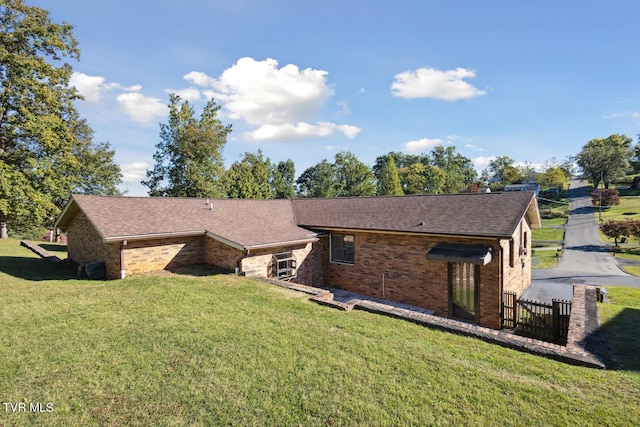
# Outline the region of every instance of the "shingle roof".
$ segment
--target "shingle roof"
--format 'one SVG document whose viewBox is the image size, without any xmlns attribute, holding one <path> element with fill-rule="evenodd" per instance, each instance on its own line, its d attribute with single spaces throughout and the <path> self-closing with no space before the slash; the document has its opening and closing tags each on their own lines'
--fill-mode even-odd
<svg viewBox="0 0 640 427">
<path fill-rule="evenodd" d="M 507 237 L 513 234 L 521 219 L 526 215 L 534 228 L 539 228 L 540 220 L 535 197 L 531 192 L 513 192 L 509 193 L 465 193 L 461 194 L 371 197 L 320 199 L 299 199 L 292 201 L 297 223 L 305 227 L 320 229 L 342 229 L 365 230 L 470 236 L 497 237 Z"/>
<path fill-rule="evenodd" d="M 248 249 L 265 246 L 275 246 L 281 243 L 316 240 L 316 234 L 295 224 L 290 200 L 211 200 L 214 210 L 210 210 L 206 200 L 194 198 L 115 197 L 74 195 L 60 217 L 57 226 L 65 229 L 79 210 L 83 212 L 106 241 L 115 241 L 165 235 L 187 235 L 208 233 L 236 246 Z"/>
<path fill-rule="evenodd" d="M 310 230 L 343 229 L 486 237 L 509 237 L 514 233 L 521 219 L 526 215 L 533 227 L 538 229 L 540 220 L 536 199 L 533 193 L 512 192 L 506 193 L 435 195 L 317 199 L 271 200 L 215 199 L 211 211 L 205 199 L 191 198 L 117 197 L 74 195 L 67 205 L 56 223 L 56 227 L 65 229 L 79 211 L 83 212 L 106 241 L 117 241 L 169 236 L 208 234 L 236 247 L 246 249 L 317 240 L 317 234 Z"/>
</svg>

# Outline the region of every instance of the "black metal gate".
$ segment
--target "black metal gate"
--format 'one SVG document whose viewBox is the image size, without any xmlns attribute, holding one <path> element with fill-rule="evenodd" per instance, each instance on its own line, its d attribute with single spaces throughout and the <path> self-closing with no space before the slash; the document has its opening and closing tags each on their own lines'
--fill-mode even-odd
<svg viewBox="0 0 640 427">
<path fill-rule="evenodd" d="M 549 304 L 521 299 L 516 299 L 515 293 L 509 292 L 505 292 L 503 296 L 502 305 L 502 327 L 514 329 L 517 333 L 535 338 L 560 344 L 566 344 L 572 303 L 568 301 L 556 300 L 552 300 L 552 304 Z"/>
</svg>

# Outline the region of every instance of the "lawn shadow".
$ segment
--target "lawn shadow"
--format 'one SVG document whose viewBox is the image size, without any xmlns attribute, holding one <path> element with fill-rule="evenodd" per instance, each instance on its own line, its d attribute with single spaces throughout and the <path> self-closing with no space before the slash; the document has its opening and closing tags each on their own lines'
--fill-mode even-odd
<svg viewBox="0 0 640 427">
<path fill-rule="evenodd" d="M 38 243 L 37 243 L 40 247 L 48 251 L 57 253 L 62 252 L 66 252 L 67 250 L 67 245 L 58 244 Z"/>
<path fill-rule="evenodd" d="M 595 208 L 592 206 L 582 206 L 584 207 L 575 208 L 570 211 L 570 214 L 574 215 L 587 214 L 592 214 L 596 212 Z"/>
<path fill-rule="evenodd" d="M 173 274 L 200 277 L 231 273 L 231 271 L 227 269 L 220 267 L 212 265 L 206 264 L 197 264 L 192 266 L 172 267 L 167 268 L 161 272 L 156 272 L 156 274 Z"/>
<path fill-rule="evenodd" d="M 54 262 L 39 258 L 11 256 L 2 256 L 0 259 L 0 272 L 22 279 L 30 281 L 57 280 L 65 280 L 76 279 L 77 271 L 77 267 L 72 263 L 68 261 Z"/>
<path fill-rule="evenodd" d="M 587 252 L 609 252 L 611 251 L 610 247 L 609 247 L 605 245 L 595 245 L 591 245 L 569 246 L 565 247 L 565 249 L 582 251 Z"/>
<path fill-rule="evenodd" d="M 614 370 L 640 372 L 640 343 L 640 310 L 632 308 L 625 308 L 613 318 L 600 326 L 604 348 L 607 368 Z"/>
</svg>

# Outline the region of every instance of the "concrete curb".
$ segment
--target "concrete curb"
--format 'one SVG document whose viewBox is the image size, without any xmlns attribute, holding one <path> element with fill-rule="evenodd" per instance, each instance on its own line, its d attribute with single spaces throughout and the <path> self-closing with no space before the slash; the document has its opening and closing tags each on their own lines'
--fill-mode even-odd
<svg viewBox="0 0 640 427">
<path fill-rule="evenodd" d="M 60 258 L 52 254 L 33 242 L 26 240 L 22 240 L 20 244 L 38 255 L 42 258 L 49 261 L 54 262 L 63 262 Z"/>
</svg>

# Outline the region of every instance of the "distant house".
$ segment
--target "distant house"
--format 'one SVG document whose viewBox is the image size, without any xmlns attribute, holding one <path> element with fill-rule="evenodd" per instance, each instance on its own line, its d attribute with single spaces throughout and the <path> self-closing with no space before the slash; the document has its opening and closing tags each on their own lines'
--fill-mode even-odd
<svg viewBox="0 0 640 427">
<path fill-rule="evenodd" d="M 210 200 L 190 198 L 151 198 L 72 196 L 55 224 L 67 232 L 69 258 L 80 264 L 96 261 L 105 262 L 107 278 L 113 279 L 158 270 L 205 263 L 250 276 L 273 277 L 319 287 L 333 287 L 430 309 L 442 316 L 461 319 L 498 329 L 503 291 L 521 292 L 531 283 L 531 228 L 540 228 L 540 217 L 534 193 L 514 192 L 484 194 L 474 193 L 450 195 L 280 200 Z"/>
<path fill-rule="evenodd" d="M 523 183 L 519 184 L 510 184 L 505 186 L 504 191 L 508 192 L 517 191 L 530 192 L 534 192 L 537 196 L 540 192 L 540 185 L 536 183 Z"/>
</svg>

